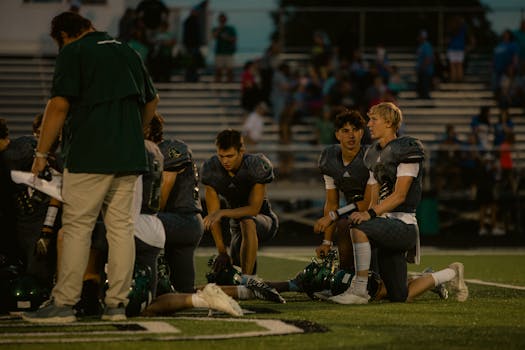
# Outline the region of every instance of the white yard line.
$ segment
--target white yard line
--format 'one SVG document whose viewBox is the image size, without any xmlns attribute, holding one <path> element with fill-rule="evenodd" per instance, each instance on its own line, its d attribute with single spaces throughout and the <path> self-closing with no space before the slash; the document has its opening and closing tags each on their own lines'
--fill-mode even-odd
<svg viewBox="0 0 525 350">
<path fill-rule="evenodd" d="M 248 337 L 304 333 L 302 329 L 279 320 L 265 319 L 215 318 L 191 317 L 179 317 L 169 319 L 174 320 L 179 319 L 203 321 L 240 322 L 247 322 L 254 323 L 263 328 L 263 330 L 234 333 L 187 336 L 181 336 L 171 335 L 180 332 L 178 329 L 167 323 L 161 321 L 129 322 L 120 322 L 116 323 L 112 322 L 73 323 L 60 325 L 62 331 L 58 332 L 14 333 L 4 332 L 0 333 L 0 344 L 28 343 L 66 343 L 142 341 L 142 340 L 155 341 L 172 341 L 179 340 L 220 339 L 241 338 Z M 76 332 L 67 332 L 67 327 L 73 327 L 81 325 L 109 325 L 111 324 L 122 324 L 127 325 L 136 324 L 146 328 L 146 330 L 137 332 L 126 331 L 88 332 L 90 331 Z M 35 326 L 35 324 L 17 323 L 18 324 L 2 325 L 1 328 L 15 327 Z M 110 337 L 92 337 L 101 334 L 113 334 L 118 336 Z M 47 327 L 55 327 L 58 325 L 38 325 L 44 329 Z M 156 333 L 166 333 L 170 335 L 158 336 L 151 336 Z"/>
</svg>

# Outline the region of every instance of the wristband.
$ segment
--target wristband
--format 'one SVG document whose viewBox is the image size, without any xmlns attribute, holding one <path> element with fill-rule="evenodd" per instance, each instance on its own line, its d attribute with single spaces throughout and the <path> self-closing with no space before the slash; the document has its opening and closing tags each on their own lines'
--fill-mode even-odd
<svg viewBox="0 0 525 350">
<path fill-rule="evenodd" d="M 371 220 L 372 219 L 377 217 L 377 214 L 374 209 L 370 208 L 371 209 L 367 209 L 369 210 L 367 211 L 370 216 Z"/>
<path fill-rule="evenodd" d="M 340 208 L 336 210 L 336 213 L 338 217 L 345 215 L 350 215 L 350 214 L 358 209 L 355 203 L 350 203 L 350 204 Z"/>
<path fill-rule="evenodd" d="M 333 242 L 329 240 L 323 240 L 322 243 L 322 245 L 329 245 L 331 247 L 333 246 Z"/>
<path fill-rule="evenodd" d="M 35 151 L 35 157 L 38 158 L 47 158 L 48 156 L 48 152 L 41 152 Z"/>
<path fill-rule="evenodd" d="M 328 213 L 332 221 L 336 221 L 337 220 L 339 215 L 338 214 L 336 211 L 329 211 L 329 213 Z"/>
</svg>

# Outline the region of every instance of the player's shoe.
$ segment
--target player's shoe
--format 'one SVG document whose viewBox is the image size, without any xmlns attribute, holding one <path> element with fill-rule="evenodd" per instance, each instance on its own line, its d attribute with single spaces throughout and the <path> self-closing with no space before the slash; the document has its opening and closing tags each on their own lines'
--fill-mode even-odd
<svg viewBox="0 0 525 350">
<path fill-rule="evenodd" d="M 455 291 L 456 295 L 456 299 L 461 302 L 463 302 L 467 300 L 469 293 L 468 288 L 464 280 L 464 265 L 459 262 L 454 262 L 448 266 L 456 272 L 456 276 L 449 282 L 451 288 Z"/>
<path fill-rule="evenodd" d="M 332 291 L 328 289 L 324 290 L 318 292 L 315 292 L 313 293 L 314 297 L 315 297 L 321 300 L 327 300 L 331 297 L 333 296 L 332 293 Z"/>
<path fill-rule="evenodd" d="M 210 283 L 205 286 L 203 290 L 198 290 L 197 293 L 200 296 L 209 304 L 210 309 L 212 309 L 224 312 L 234 316 L 243 316 L 243 312 L 241 308 L 237 302 L 230 297 L 224 293 L 220 287 L 213 283 Z"/>
<path fill-rule="evenodd" d="M 264 282 L 253 277 L 249 277 L 246 283 L 246 287 L 251 290 L 258 299 L 259 299 L 281 303 L 286 303 L 285 299 L 278 293 L 276 289 L 270 286 Z"/>
<path fill-rule="evenodd" d="M 448 291 L 444 283 L 443 283 L 434 287 L 431 291 L 437 294 L 440 298 L 440 299 L 447 300 L 449 295 Z M 430 274 L 434 272 L 433 268 L 432 267 L 428 267 L 422 271 L 422 274 Z"/>
<path fill-rule="evenodd" d="M 328 300 L 340 304 L 367 304 L 370 297 L 367 293 L 366 295 L 357 294 L 353 287 L 353 283 L 351 283 L 349 288 L 344 292 L 340 294 L 328 298 Z"/>
<path fill-rule="evenodd" d="M 77 319 L 75 315 L 72 307 L 68 306 L 59 306 L 55 304 L 53 300 L 48 300 L 41 305 L 40 308 L 33 312 L 26 312 L 21 314 L 23 320 L 34 323 L 68 323 L 75 322 Z"/>
</svg>

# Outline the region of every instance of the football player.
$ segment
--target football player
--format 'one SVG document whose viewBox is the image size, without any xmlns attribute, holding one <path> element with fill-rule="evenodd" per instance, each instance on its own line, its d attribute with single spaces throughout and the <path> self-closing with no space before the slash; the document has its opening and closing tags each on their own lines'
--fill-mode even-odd
<svg viewBox="0 0 525 350">
<path fill-rule="evenodd" d="M 159 217 L 165 229 L 166 235 L 166 241 L 164 249 L 165 258 L 170 271 L 171 283 L 178 292 L 194 293 L 195 273 L 194 253 L 202 237 L 204 230 L 202 215 L 202 210 L 198 185 L 198 174 L 197 167 L 193 159 L 191 150 L 183 141 L 175 139 L 166 141 L 163 137 L 163 118 L 157 111 L 151 122 L 147 138 L 156 143 L 164 156 L 163 173 L 163 180 L 161 188 L 161 199 Z"/>
<path fill-rule="evenodd" d="M 266 184 L 272 182 L 274 178 L 273 167 L 270 161 L 262 154 L 246 154 L 243 139 L 239 130 L 226 129 L 220 132 L 216 138 L 217 154 L 209 159 L 203 164 L 201 172 L 202 182 L 205 186 L 205 198 L 208 215 L 204 218 L 204 227 L 212 233 L 219 254 L 215 262 L 215 269 L 220 270 L 230 262 L 241 267 L 242 275 L 253 275 L 256 271 L 256 260 L 259 243 L 265 242 L 274 237 L 278 229 L 278 218 L 272 210 L 270 203 L 266 195 Z M 221 222 L 223 218 L 229 219 L 231 238 L 229 255 L 224 243 Z M 226 201 L 227 207 L 221 207 L 221 197 Z"/>
<path fill-rule="evenodd" d="M 368 278 L 372 254 L 371 243 L 377 250 L 378 267 L 388 295 L 388 299 L 395 302 L 404 302 L 413 298 L 425 291 L 444 282 L 453 281 L 452 286 L 457 293 L 457 301 L 465 301 L 468 296 L 468 289 L 464 281 L 464 269 L 462 263 L 452 263 L 447 269 L 418 278 L 418 284 L 412 286 L 410 296 L 407 277 L 407 261 L 419 263 L 419 236 L 415 212 L 421 198 L 424 151 L 420 141 L 411 137 L 396 137 L 402 121 L 402 111 L 392 103 L 384 102 L 372 107 L 367 114 L 370 118 L 368 125 L 372 138 L 376 140 L 364 155 L 364 162 L 371 173 L 367 185 L 372 192 L 369 210 L 353 212 L 349 219 L 354 226 L 350 229 L 354 255 L 356 275 L 352 279 L 350 286 L 344 293 L 330 298 L 333 302 L 344 304 L 367 304 L 370 297 L 367 292 Z"/>
</svg>

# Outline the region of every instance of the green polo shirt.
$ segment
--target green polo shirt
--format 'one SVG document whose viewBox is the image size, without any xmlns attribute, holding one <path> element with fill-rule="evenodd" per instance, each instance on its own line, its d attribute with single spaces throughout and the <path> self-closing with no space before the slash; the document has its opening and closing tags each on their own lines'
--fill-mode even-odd
<svg viewBox="0 0 525 350">
<path fill-rule="evenodd" d="M 70 107 L 62 133 L 62 145 L 66 168 L 73 173 L 130 173 L 147 171 L 147 160 L 144 142 L 141 111 L 144 105 L 155 98 L 156 91 L 142 61 L 135 51 L 126 44 L 122 44 L 103 32 L 92 32 L 63 47 L 57 57 L 51 92 L 51 97 L 60 96 L 68 99 Z"/>
</svg>

